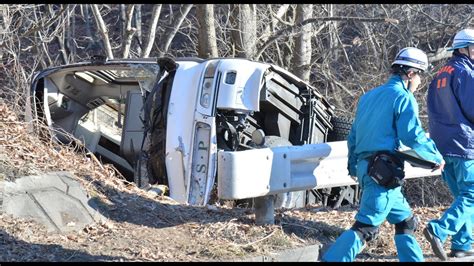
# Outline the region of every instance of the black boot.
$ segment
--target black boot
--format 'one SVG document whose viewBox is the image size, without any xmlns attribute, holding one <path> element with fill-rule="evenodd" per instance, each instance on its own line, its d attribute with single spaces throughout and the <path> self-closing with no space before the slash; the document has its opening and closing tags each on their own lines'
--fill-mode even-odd
<svg viewBox="0 0 474 266">
<path fill-rule="evenodd" d="M 423 231 L 423 233 L 425 237 L 431 245 L 433 251 L 436 256 L 443 261 L 447 261 L 447 256 L 445 250 L 444 252 L 443 244 L 440 239 L 433 234 L 430 227 L 428 225 Z"/>
</svg>

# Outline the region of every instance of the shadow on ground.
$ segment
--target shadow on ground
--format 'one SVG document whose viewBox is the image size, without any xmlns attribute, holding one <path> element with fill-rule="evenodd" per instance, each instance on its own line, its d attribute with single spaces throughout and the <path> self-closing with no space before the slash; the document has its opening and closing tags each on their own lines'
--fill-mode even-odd
<svg viewBox="0 0 474 266">
<path fill-rule="evenodd" d="M 227 222 L 231 220 L 244 224 L 254 225 L 255 221 L 252 209 L 244 208 L 220 208 L 215 206 L 207 207 L 192 206 L 180 204 L 169 204 L 156 200 L 144 197 L 136 194 L 120 191 L 97 180 L 91 180 L 92 184 L 104 191 L 107 196 L 108 203 L 102 201 L 98 198 L 94 198 L 90 200 L 90 206 L 98 211 L 107 218 L 120 223 L 125 222 L 153 228 L 166 228 L 188 223 L 211 224 L 221 222 Z M 275 224 L 280 226 L 285 234 L 290 235 L 294 235 L 308 243 L 321 243 L 322 247 L 319 254 L 323 254 L 325 251 L 345 229 L 339 226 L 320 221 L 303 220 L 297 217 L 285 215 L 285 211 L 276 211 Z M 357 206 L 348 206 L 340 209 L 340 211 L 353 211 Z M 328 208 L 321 208 L 314 210 L 305 210 L 309 212 L 320 211 L 322 216 Z M 394 259 L 388 257 L 384 259 Z M 364 256 L 364 253 L 358 256 Z"/>
<path fill-rule="evenodd" d="M 14 238 L 5 231 L 0 228 L 0 261 L 7 261 L 11 262 L 15 261 L 19 262 L 32 261 L 41 261 L 45 262 L 50 261 L 78 262 L 79 261 L 83 262 L 94 261 L 119 261 L 126 260 L 126 257 L 116 256 L 94 255 L 81 251 L 70 249 L 68 249 L 56 244 L 38 244 L 30 243 Z"/>
<path fill-rule="evenodd" d="M 252 209 L 238 208 L 229 209 L 212 206 L 211 208 L 178 204 L 177 205 L 164 203 L 157 200 L 150 199 L 136 194 L 120 191 L 97 180 L 91 180 L 92 184 L 104 191 L 107 196 L 108 203 L 97 197 L 89 199 L 89 205 L 107 218 L 117 222 L 126 222 L 154 228 L 162 228 L 176 226 L 182 224 L 195 222 L 201 224 L 223 222 L 233 219 L 238 219 L 239 222 L 246 224 L 253 224 L 254 220 L 246 217 L 252 213 Z"/>
</svg>

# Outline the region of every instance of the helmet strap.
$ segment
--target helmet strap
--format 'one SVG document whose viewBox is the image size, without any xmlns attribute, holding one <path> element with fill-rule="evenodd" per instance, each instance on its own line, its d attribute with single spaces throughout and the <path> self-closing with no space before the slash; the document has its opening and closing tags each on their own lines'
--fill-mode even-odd
<svg viewBox="0 0 474 266">
<path fill-rule="evenodd" d="M 467 47 L 459 48 L 458 51 L 460 54 L 463 54 L 467 55 L 470 60 L 472 60 L 471 57 L 470 49 L 468 45 Z M 466 53 L 460 51 L 460 49 L 465 49 L 467 50 L 467 54 L 465 54 Z"/>
<path fill-rule="evenodd" d="M 409 78 L 407 70 L 406 71 L 405 67 L 401 67 L 402 72 L 404 73 L 407 78 L 408 82 L 407 84 L 407 88 L 410 92 L 410 87 L 411 83 L 410 78 Z"/>
</svg>

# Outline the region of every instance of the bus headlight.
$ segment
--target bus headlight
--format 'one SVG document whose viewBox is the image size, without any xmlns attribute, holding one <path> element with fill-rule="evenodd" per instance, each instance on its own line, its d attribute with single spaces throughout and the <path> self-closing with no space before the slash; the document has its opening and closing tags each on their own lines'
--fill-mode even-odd
<svg viewBox="0 0 474 266">
<path fill-rule="evenodd" d="M 213 78 L 205 78 L 203 84 L 202 90 L 201 92 L 200 103 L 202 107 L 208 108 L 210 104 L 210 97 L 212 88 Z"/>
<path fill-rule="evenodd" d="M 217 68 L 218 62 L 218 60 L 214 60 L 209 63 L 206 68 L 204 73 L 204 77 L 201 90 L 200 101 L 200 105 L 205 108 L 209 108 L 211 101 L 211 96 L 213 92 L 213 86 L 215 74 Z"/>
</svg>

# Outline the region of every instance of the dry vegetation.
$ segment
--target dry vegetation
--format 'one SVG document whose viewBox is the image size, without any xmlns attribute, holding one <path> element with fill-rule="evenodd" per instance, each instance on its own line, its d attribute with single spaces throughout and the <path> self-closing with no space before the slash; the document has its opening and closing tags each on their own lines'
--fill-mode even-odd
<svg viewBox="0 0 474 266">
<path fill-rule="evenodd" d="M 72 172 L 84 186 L 91 197 L 101 203 L 100 211 L 108 218 L 106 222 L 87 226 L 81 232 L 65 234 L 49 234 L 44 227 L 32 221 L 0 214 L 0 261 L 208 261 L 237 259 L 289 248 L 319 243 L 326 245 L 332 243 L 341 232 L 351 226 L 356 209 L 347 206 L 334 211 L 313 205 L 303 209 L 278 211 L 275 226 L 255 226 L 252 210 L 236 208 L 232 209 L 218 203 L 207 207 L 195 207 L 178 204 L 169 198 L 146 192 L 125 181 L 112 165 L 103 165 L 91 154 L 78 151 L 82 148 L 57 145 L 39 122 L 28 118 L 29 89 L 34 72 L 48 67 L 85 60 L 96 54 L 124 57 L 167 55 L 207 57 L 198 51 L 200 34 L 212 35 L 198 27 L 202 20 L 191 5 L 63 5 L 26 4 L 22 5 L 0 5 L 0 127 L 0 179 L 12 180 L 19 176 L 64 170 Z M 336 5 L 330 4 L 308 5 L 301 9 L 296 5 L 236 5 L 214 4 L 215 50 L 203 52 L 219 56 L 246 56 L 246 52 L 257 60 L 271 62 L 293 71 L 298 67 L 311 71 L 309 79 L 339 110 L 337 115 L 351 116 L 358 98 L 363 92 L 381 83 L 386 77 L 391 59 L 400 48 L 413 45 L 427 51 L 435 67 L 425 81 L 424 86 L 447 57 L 443 52 L 455 31 L 472 25 L 472 5 Z M 408 181 L 404 188 L 410 202 L 424 225 L 430 219 L 438 217 L 451 200 L 448 190 L 439 177 Z M 378 239 L 370 243 L 358 257 L 359 261 L 396 261 L 392 227 L 385 223 Z M 301 27 L 295 22 L 309 10 L 313 18 L 310 34 L 310 54 L 300 62 L 308 65 L 294 66 L 295 46 Z M 242 33 L 258 31 L 257 41 L 239 43 L 233 39 L 232 32 Z M 428 261 L 436 260 L 419 230 L 416 234 Z M 426 126 L 424 88 L 417 95 L 423 122 Z M 254 14 L 251 20 L 229 21 L 229 17 L 245 18 L 245 14 Z M 198 12 L 209 15 L 209 4 L 205 9 L 200 5 Z M 346 17 L 370 18 L 365 23 Z M 107 39 L 101 35 L 104 28 L 110 34 Z M 253 22 L 255 27 L 242 31 Z M 251 42 L 254 46 L 242 47 Z"/>
<path fill-rule="evenodd" d="M 0 261 L 205 261 L 238 260 L 289 248 L 317 244 L 327 245 L 333 242 L 337 236 L 352 225 L 355 208 L 348 206 L 335 210 L 312 206 L 302 209 L 277 211 L 276 225 L 266 226 L 254 225 L 254 216 L 251 210 L 238 208 L 231 209 L 217 203 L 206 207 L 195 207 L 178 204 L 169 198 L 141 190 L 121 178 L 112 165 L 104 165 L 94 159 L 94 155 L 75 152 L 73 148 L 58 145 L 53 142 L 40 141 L 39 134 L 28 133 L 28 123 L 18 121 L 17 116 L 6 103 L 0 103 L 0 145 L 2 152 L 0 176 L 9 180 L 22 175 L 37 174 L 49 171 L 65 170 L 74 173 L 90 195 L 100 203 L 100 210 L 108 219 L 103 222 L 87 226 L 80 232 L 67 234 L 47 233 L 45 227 L 31 220 L 15 218 L 4 214 L 0 215 L 0 238 L 2 242 L 0 249 Z M 424 224 L 430 219 L 438 217 L 444 207 L 436 204 L 446 202 L 446 197 L 435 198 L 433 191 L 440 191 L 443 186 L 434 179 L 434 183 L 427 179 L 420 184 L 420 180 L 412 180 L 406 190 L 411 196 L 411 201 L 423 203 L 423 197 L 416 197 L 423 193 L 430 193 L 429 202 L 425 199 L 425 204 L 436 205 L 431 207 L 416 207 L 415 212 Z M 396 251 L 393 240 L 393 227 L 384 222 L 379 238 L 369 244 L 358 257 L 358 261 L 396 261 Z M 423 246 L 427 260 L 437 260 L 432 256 L 428 244 L 418 231 L 417 238 Z M 435 184 L 436 190 L 426 184 Z"/>
</svg>

